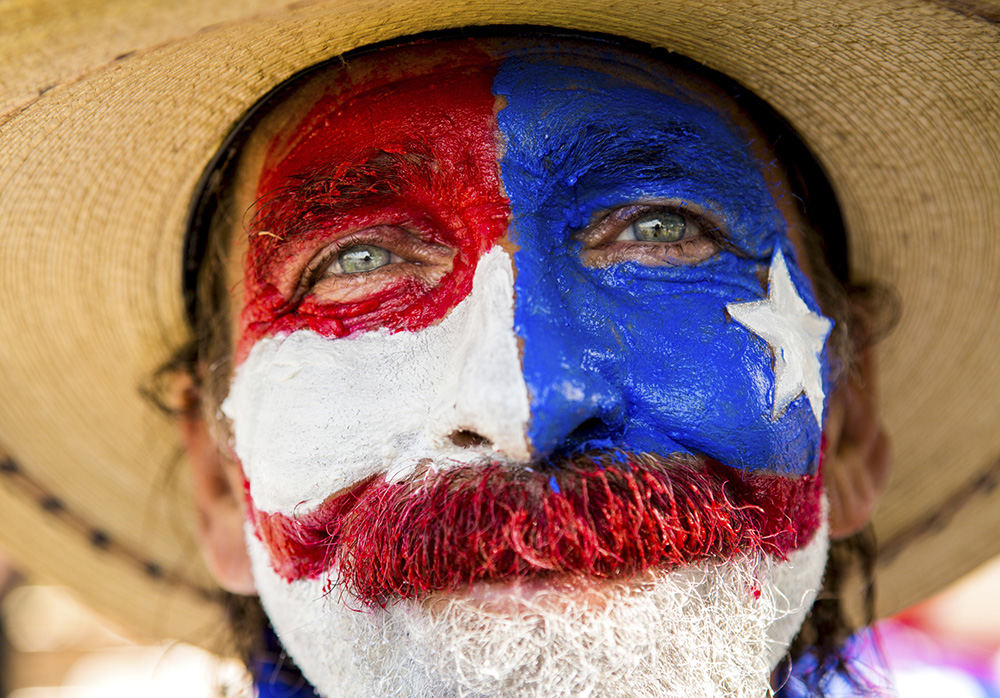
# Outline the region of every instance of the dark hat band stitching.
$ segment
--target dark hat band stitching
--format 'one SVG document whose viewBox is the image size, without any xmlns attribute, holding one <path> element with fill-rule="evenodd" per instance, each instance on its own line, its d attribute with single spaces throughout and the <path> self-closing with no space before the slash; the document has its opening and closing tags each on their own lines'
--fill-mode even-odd
<svg viewBox="0 0 1000 698">
<path fill-rule="evenodd" d="M 205 588 L 192 582 L 179 573 L 167 570 L 163 565 L 138 553 L 130 546 L 116 539 L 106 530 L 91 524 L 82 516 L 69 509 L 63 500 L 49 492 L 43 485 L 24 470 L 16 461 L 8 457 L 0 461 L 0 472 L 8 482 L 22 494 L 34 500 L 44 512 L 55 516 L 88 540 L 90 546 L 103 552 L 111 553 L 129 562 L 149 578 L 174 587 L 182 588 L 204 600 L 218 602 L 222 597 L 219 591 Z"/>
</svg>

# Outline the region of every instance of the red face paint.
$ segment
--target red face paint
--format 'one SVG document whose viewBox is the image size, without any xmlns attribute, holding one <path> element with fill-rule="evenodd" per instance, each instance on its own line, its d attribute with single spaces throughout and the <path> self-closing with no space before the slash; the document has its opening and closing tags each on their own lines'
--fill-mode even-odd
<svg viewBox="0 0 1000 698">
<path fill-rule="evenodd" d="M 368 75 L 363 84 L 333 86 L 294 128 L 282 132 L 271 144 L 259 182 L 257 211 L 251 230 L 245 271 L 246 291 L 236 360 L 243 360 L 254 343 L 264 336 L 308 328 L 331 338 L 382 327 L 393 331 L 422 329 L 442 317 L 469 293 L 477 260 L 506 232 L 510 212 L 498 178 L 495 98 L 490 89 L 495 72 L 494 62 L 470 45 L 457 44 L 445 67 L 410 72 L 405 80 L 405 66 L 389 67 Z M 340 237 L 381 225 L 406 230 L 422 242 L 454 250 L 451 272 L 431 282 L 411 273 L 378 285 L 378 291 L 343 303 L 318 299 L 299 283 L 305 264 Z"/>
<path fill-rule="evenodd" d="M 381 605 L 398 598 L 421 598 L 432 592 L 451 592 L 467 589 L 470 584 L 558 574 L 609 578 L 633 575 L 648 569 L 672 568 L 707 559 L 725 560 L 735 555 L 761 553 L 785 559 L 788 553 L 808 543 L 819 527 L 821 480 L 818 475 L 795 478 L 739 472 L 705 459 L 607 454 L 598 458 L 580 457 L 547 471 L 503 467 L 461 468 L 436 473 L 418 482 L 389 484 L 382 478 L 371 478 L 332 498 L 313 513 L 299 518 L 250 510 L 257 535 L 269 551 L 274 571 L 288 581 L 318 577 L 334 569 L 338 585 L 366 605 Z"/>
</svg>

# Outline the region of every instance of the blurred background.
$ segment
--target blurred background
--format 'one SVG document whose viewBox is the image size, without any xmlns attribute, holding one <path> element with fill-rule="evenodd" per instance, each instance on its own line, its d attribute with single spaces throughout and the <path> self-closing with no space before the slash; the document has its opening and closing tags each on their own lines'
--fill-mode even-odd
<svg viewBox="0 0 1000 698">
<path fill-rule="evenodd" d="M 237 663 L 218 659 L 194 647 L 178 643 L 138 644 L 130 641 L 76 601 L 68 589 L 30 584 L 7 565 L 0 556 L 0 695 L 16 698 L 167 698 L 251 697 L 248 678 Z M 881 622 L 861 639 L 861 657 L 888 672 L 900 698 L 1000 698 L 1000 560 L 994 560 L 935 597 L 898 616 Z"/>
<path fill-rule="evenodd" d="M 0 552 L 0 696 L 11 698 L 248 698 L 252 695 L 248 678 L 238 662 L 220 660 L 198 648 L 180 643 L 141 644 L 131 641 L 76 600 L 70 591 L 63 587 L 36 585 L 24 579 L 8 565 Z"/>
</svg>

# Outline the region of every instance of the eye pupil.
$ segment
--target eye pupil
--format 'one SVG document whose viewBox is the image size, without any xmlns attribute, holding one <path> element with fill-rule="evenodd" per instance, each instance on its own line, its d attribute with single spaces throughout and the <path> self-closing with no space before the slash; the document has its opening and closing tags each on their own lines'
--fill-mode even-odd
<svg viewBox="0 0 1000 698">
<path fill-rule="evenodd" d="M 390 254 L 388 250 L 372 245 L 354 245 L 340 252 L 338 259 L 342 272 L 348 274 L 361 273 L 373 270 L 386 265 L 390 260 Z"/>
<path fill-rule="evenodd" d="M 683 216 L 672 213 L 659 212 L 661 213 L 649 214 L 637 220 L 632 224 L 636 240 L 651 242 L 676 242 L 684 238 L 686 227 L 686 221 Z"/>
</svg>

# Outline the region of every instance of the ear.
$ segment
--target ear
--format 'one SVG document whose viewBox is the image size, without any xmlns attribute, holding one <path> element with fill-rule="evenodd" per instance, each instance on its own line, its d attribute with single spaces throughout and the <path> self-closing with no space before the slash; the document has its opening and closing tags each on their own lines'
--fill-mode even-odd
<svg viewBox="0 0 1000 698">
<path fill-rule="evenodd" d="M 826 491 L 830 506 L 829 521 L 831 538 L 838 539 L 852 535 L 865 526 L 871 518 L 878 500 L 887 484 L 891 460 L 890 442 L 878 416 L 877 403 L 877 374 L 874 350 L 869 345 L 855 355 L 855 367 L 831 397 L 827 418 L 824 427 L 825 448 L 823 474 Z"/>
<path fill-rule="evenodd" d="M 192 470 L 192 488 L 198 515 L 198 529 L 203 555 L 217 582 L 226 590 L 235 594 L 252 595 L 256 593 L 244 537 L 245 506 L 242 469 L 237 462 L 224 456 L 198 406 L 197 389 L 190 382 L 185 391 L 186 406 L 178 420 L 184 445 Z"/>
</svg>

